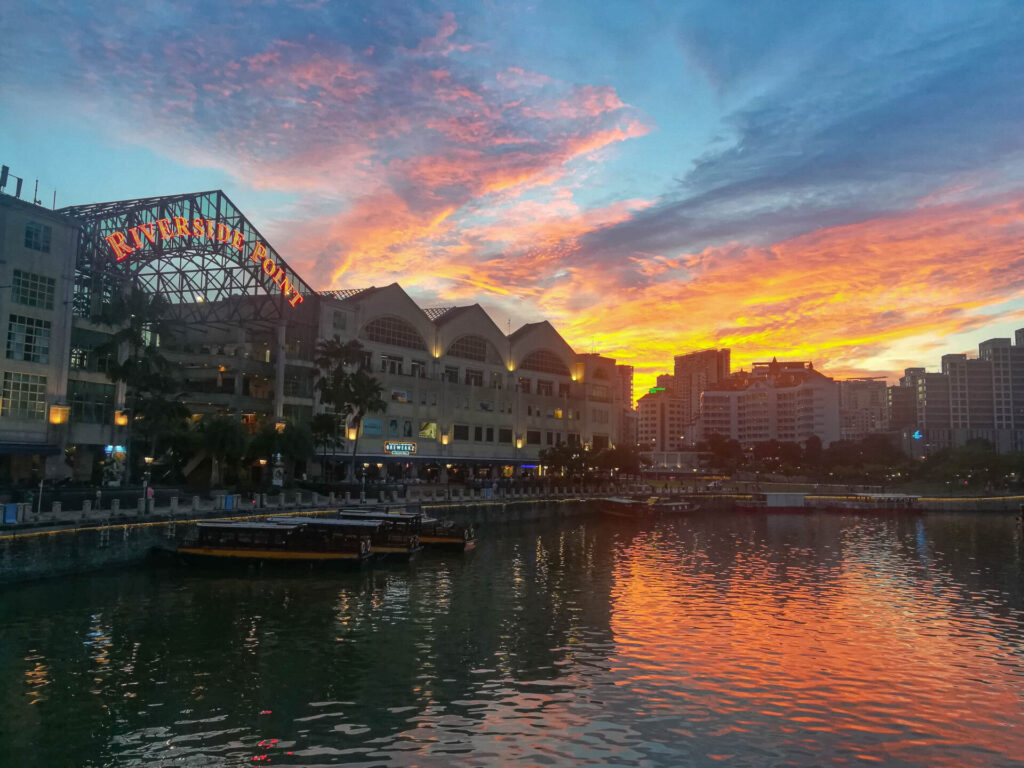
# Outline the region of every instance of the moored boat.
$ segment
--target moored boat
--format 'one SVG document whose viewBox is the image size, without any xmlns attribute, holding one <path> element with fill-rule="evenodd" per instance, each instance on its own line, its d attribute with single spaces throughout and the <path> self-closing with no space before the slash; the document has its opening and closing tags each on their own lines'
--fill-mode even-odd
<svg viewBox="0 0 1024 768">
<path fill-rule="evenodd" d="M 336 563 L 359 564 L 367 560 L 371 553 L 371 538 L 363 532 L 318 530 L 299 521 L 277 522 L 251 521 L 232 522 L 212 521 L 197 523 L 194 534 L 186 538 L 177 548 L 177 553 L 187 559 L 207 561 L 249 561 L 291 563 Z"/>
<path fill-rule="evenodd" d="M 369 536 L 370 554 L 375 557 L 396 560 L 408 560 L 415 556 L 422 548 L 417 534 L 401 527 L 388 525 L 386 521 L 311 517 L 268 517 L 267 522 L 281 525 L 285 525 L 296 522 L 315 530 L 341 534 Z"/>
<path fill-rule="evenodd" d="M 918 497 L 906 494 L 892 493 L 864 493 L 841 496 L 819 496 L 809 497 L 808 501 L 816 510 L 835 512 L 899 513 L 916 512 L 922 511 L 918 504 Z"/>
<path fill-rule="evenodd" d="M 476 547 L 472 528 L 458 525 L 452 522 L 435 519 L 416 512 L 367 512 L 339 510 L 339 520 L 369 520 L 382 522 L 386 525 L 398 529 L 405 529 L 417 535 L 420 543 L 425 549 L 453 551 L 467 551 Z"/>
<path fill-rule="evenodd" d="M 633 518 L 649 516 L 659 514 L 683 514 L 698 511 L 700 506 L 689 501 L 678 497 L 665 497 L 651 496 L 644 500 L 631 498 L 611 497 L 603 500 L 605 512 L 613 516 Z"/>
</svg>

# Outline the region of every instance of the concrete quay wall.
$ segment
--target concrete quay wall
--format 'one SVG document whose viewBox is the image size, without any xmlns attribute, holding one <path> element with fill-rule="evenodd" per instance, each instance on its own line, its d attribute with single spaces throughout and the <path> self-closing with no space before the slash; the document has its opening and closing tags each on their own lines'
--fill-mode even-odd
<svg viewBox="0 0 1024 768">
<path fill-rule="evenodd" d="M 105 522 L 41 530 L 23 525 L 16 529 L 0 529 L 0 585 L 87 572 L 141 563 L 155 550 L 173 550 L 201 519 L 259 519 L 275 515 L 335 516 L 339 506 L 328 508 L 266 508 L 246 515 L 213 515 L 200 518 L 178 519 L 140 519 L 129 521 Z M 446 502 L 422 505 L 426 513 L 470 525 L 515 523 L 583 513 L 589 505 L 586 499 L 579 497 L 557 498 L 520 498 L 513 500 Z M 400 503 L 357 504 L 345 506 L 355 511 L 381 511 L 405 507 Z"/>
</svg>

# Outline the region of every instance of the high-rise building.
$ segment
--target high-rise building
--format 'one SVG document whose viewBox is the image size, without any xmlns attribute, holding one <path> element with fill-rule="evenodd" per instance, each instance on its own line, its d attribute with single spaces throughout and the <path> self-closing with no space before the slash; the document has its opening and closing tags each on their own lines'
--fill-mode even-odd
<svg viewBox="0 0 1024 768">
<path fill-rule="evenodd" d="M 638 442 L 641 450 L 649 452 L 670 452 L 681 451 L 695 442 L 693 433 L 688 437 L 686 433 L 688 429 L 692 429 L 685 418 L 686 408 L 684 401 L 668 388 L 663 391 L 652 391 L 639 399 L 637 411 L 638 433 Z"/>
<path fill-rule="evenodd" d="M 860 378 L 839 381 L 840 413 L 840 437 L 845 440 L 858 440 L 871 433 L 883 432 L 888 429 L 887 388 L 885 380 L 874 378 Z"/>
<path fill-rule="evenodd" d="M 772 362 L 754 363 L 750 372 L 740 371 L 705 389 L 701 398 L 699 430 L 703 439 L 714 433 L 739 441 L 746 446 L 769 440 L 803 442 L 813 435 L 819 437 L 825 446 L 839 439 L 839 395 L 836 381 L 814 370 L 810 362 Z"/>
<path fill-rule="evenodd" d="M 717 384 L 730 375 L 730 349 L 707 349 L 675 356 L 673 376 L 676 395 L 683 400 L 685 405 L 684 418 L 688 423 L 695 422 L 700 412 L 700 394 L 710 385 Z"/>
<path fill-rule="evenodd" d="M 619 398 L 621 403 L 620 412 L 619 442 L 630 447 L 635 446 L 637 442 L 637 414 L 634 404 L 633 379 L 634 375 L 634 367 L 630 365 L 618 364 L 615 368 L 619 378 Z"/>
</svg>

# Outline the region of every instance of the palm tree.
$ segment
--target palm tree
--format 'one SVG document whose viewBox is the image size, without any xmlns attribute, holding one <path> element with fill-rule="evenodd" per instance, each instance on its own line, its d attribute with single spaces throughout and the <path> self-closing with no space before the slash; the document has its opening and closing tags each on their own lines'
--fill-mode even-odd
<svg viewBox="0 0 1024 768">
<path fill-rule="evenodd" d="M 239 462 L 245 453 L 248 437 L 244 427 L 239 421 L 226 416 L 213 416 L 201 421 L 200 426 L 204 445 L 211 457 L 211 469 L 210 484 L 215 487 L 227 478 L 227 472 L 221 473 L 221 468 L 236 470 Z"/>
<path fill-rule="evenodd" d="M 332 407 L 336 416 L 345 419 L 351 429 L 355 429 L 356 437 L 353 444 L 351 471 L 354 480 L 359 427 L 365 414 L 385 412 L 387 405 L 382 396 L 382 384 L 366 370 L 363 346 L 356 339 L 342 343 L 337 335 L 333 339 L 321 341 L 317 344 L 315 362 L 320 374 L 315 386 L 320 394 L 321 402 Z"/>
<path fill-rule="evenodd" d="M 313 416 L 310 425 L 315 445 L 323 447 L 323 453 L 325 457 L 329 446 L 336 444 L 340 418 L 336 413 L 321 413 Z M 323 468 L 327 465 L 326 458 L 321 463 Z M 326 472 L 322 471 L 323 479 L 326 480 Z"/>
<path fill-rule="evenodd" d="M 383 413 L 388 406 L 382 397 L 382 384 L 367 372 L 361 368 L 347 377 L 344 389 L 342 413 L 347 419 L 351 429 L 354 430 L 355 436 L 353 443 L 351 470 L 353 480 L 355 477 L 355 470 L 359 431 L 364 415 L 371 413 Z"/>
<path fill-rule="evenodd" d="M 132 426 L 136 420 L 148 448 L 148 454 L 153 456 L 162 436 L 181 429 L 189 414 L 186 408 L 171 397 L 177 389 L 173 369 L 159 349 L 159 337 L 166 329 L 165 316 L 170 305 L 162 294 L 148 294 L 141 290 L 128 288 L 117 293 L 103 310 L 99 321 L 115 328 L 107 342 L 96 349 L 107 360 L 106 371 L 109 381 L 125 384 L 125 404 L 130 413 L 126 442 L 130 450 Z M 131 482 L 131 459 L 130 455 L 125 480 Z"/>
</svg>

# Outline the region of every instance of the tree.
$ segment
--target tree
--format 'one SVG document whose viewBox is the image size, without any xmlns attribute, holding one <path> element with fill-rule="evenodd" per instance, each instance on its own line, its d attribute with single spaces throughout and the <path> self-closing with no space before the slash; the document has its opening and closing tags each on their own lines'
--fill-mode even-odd
<svg viewBox="0 0 1024 768">
<path fill-rule="evenodd" d="M 719 433 L 712 433 L 707 439 L 708 450 L 712 453 L 715 466 L 726 469 L 735 467 L 743 458 L 743 450 L 741 445 L 737 440 L 727 438 Z"/>
<path fill-rule="evenodd" d="M 106 343 L 97 348 L 97 353 L 109 360 L 105 370 L 111 382 L 125 384 L 125 404 L 130 414 L 126 443 L 131 444 L 133 429 L 145 444 L 146 455 L 159 456 L 160 443 L 170 435 L 185 429 L 189 411 L 174 395 L 177 386 L 172 367 L 159 350 L 160 335 L 166 331 L 165 317 L 170 304 L 161 294 L 151 294 L 129 288 L 117 293 L 101 312 L 100 322 L 115 329 Z M 126 478 L 126 482 L 131 480 L 131 455 Z"/>
<path fill-rule="evenodd" d="M 310 427 L 315 446 L 322 446 L 325 457 L 329 447 L 336 445 L 338 441 L 338 435 L 340 427 L 340 417 L 335 413 L 322 413 L 313 416 Z M 326 467 L 326 461 L 322 461 L 322 467 Z M 327 472 L 323 472 L 325 480 Z"/>
<path fill-rule="evenodd" d="M 636 475 L 640 473 L 642 466 L 650 464 L 650 458 L 629 446 L 619 445 L 612 448 L 607 448 L 598 452 L 593 461 L 596 466 L 603 470 Z"/>
<path fill-rule="evenodd" d="M 224 416 L 215 416 L 204 419 L 199 425 L 204 445 L 211 457 L 211 473 L 210 480 L 211 486 L 215 486 L 228 479 L 228 470 L 237 477 L 237 468 L 240 461 L 245 454 L 248 441 L 248 436 L 242 424 L 237 420 Z"/>
<path fill-rule="evenodd" d="M 539 451 L 539 458 L 541 463 L 564 474 L 569 477 L 578 477 L 583 476 L 590 465 L 591 461 L 590 453 L 582 446 L 575 444 L 560 443 L 560 444 Z"/>
<path fill-rule="evenodd" d="M 333 339 L 321 341 L 317 346 L 314 361 L 319 371 L 319 376 L 315 386 L 320 395 L 321 402 L 332 407 L 337 417 L 345 419 L 350 428 L 355 430 L 355 439 L 353 443 L 351 470 L 354 479 L 359 428 L 365 414 L 385 412 L 387 405 L 382 396 L 382 384 L 365 369 L 365 358 L 362 345 L 354 339 L 344 343 L 336 335 Z"/>
</svg>

